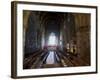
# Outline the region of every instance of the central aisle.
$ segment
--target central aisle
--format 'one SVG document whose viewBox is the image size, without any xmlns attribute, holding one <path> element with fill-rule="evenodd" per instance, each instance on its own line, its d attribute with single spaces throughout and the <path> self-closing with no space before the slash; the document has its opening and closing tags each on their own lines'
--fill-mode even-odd
<svg viewBox="0 0 100 80">
<path fill-rule="evenodd" d="M 46 64 L 54 64 L 55 62 L 54 55 L 54 51 L 49 51 L 49 54 L 46 61 Z"/>
</svg>

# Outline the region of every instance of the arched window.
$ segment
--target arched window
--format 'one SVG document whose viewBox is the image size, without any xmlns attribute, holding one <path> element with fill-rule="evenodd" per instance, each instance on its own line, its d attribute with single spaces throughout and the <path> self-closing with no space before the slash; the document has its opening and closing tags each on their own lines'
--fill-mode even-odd
<svg viewBox="0 0 100 80">
<path fill-rule="evenodd" d="M 48 40 L 48 45 L 51 46 L 56 46 L 57 45 L 57 41 L 56 37 L 54 33 L 51 33 Z"/>
</svg>

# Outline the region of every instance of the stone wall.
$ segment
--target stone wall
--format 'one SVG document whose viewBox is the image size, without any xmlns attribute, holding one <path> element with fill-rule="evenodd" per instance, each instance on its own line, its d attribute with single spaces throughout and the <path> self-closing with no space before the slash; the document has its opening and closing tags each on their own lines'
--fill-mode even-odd
<svg viewBox="0 0 100 80">
<path fill-rule="evenodd" d="M 24 11 L 23 19 L 24 23 L 23 25 L 24 31 L 25 35 L 24 33 L 25 36 L 23 36 L 24 40 L 25 38 L 24 45 L 25 43 L 24 48 L 25 46 L 24 50 L 26 54 L 28 53 L 32 53 L 33 52 L 40 48 L 41 44 L 41 36 L 39 35 L 40 33 L 39 26 L 40 28 L 38 16 L 36 13 L 37 12 L 28 11 Z"/>
<path fill-rule="evenodd" d="M 90 64 L 90 28 L 91 30 L 90 21 L 90 15 L 88 14 L 75 14 L 74 17 L 75 15 L 76 27 L 76 37 L 77 41 L 76 39 L 77 43 L 77 52 L 81 58 L 82 59 L 87 63 Z"/>
</svg>

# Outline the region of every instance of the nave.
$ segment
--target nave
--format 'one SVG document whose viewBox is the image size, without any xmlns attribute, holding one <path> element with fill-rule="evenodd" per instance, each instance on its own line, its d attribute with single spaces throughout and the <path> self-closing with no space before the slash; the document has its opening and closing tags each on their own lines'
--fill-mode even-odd
<svg viewBox="0 0 100 80">
<path fill-rule="evenodd" d="M 90 46 L 91 48 L 90 42 L 91 44 L 90 38 L 91 40 L 90 32 L 91 34 L 91 28 L 90 21 L 91 15 L 86 13 L 79 13 L 61 12 L 57 12 L 49 11 L 51 12 L 45 11 L 29 11 L 23 10 L 23 53 L 23 69 L 27 69 L 42 68 L 67 67 L 87 66 L 89 66 L 91 65 L 91 53 Z"/>
</svg>

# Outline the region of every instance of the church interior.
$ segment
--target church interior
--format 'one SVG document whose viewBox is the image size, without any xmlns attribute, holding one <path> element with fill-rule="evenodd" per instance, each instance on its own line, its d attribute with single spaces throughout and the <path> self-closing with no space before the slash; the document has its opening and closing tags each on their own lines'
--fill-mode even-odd
<svg viewBox="0 0 100 80">
<path fill-rule="evenodd" d="M 90 66 L 91 64 L 90 43 L 91 41 L 90 42 L 91 35 L 90 37 L 91 27 L 90 23 L 91 17 L 91 15 L 86 13 L 79 13 L 61 12 L 56 12 L 48 11 L 50 12 L 44 11 L 35 11 L 23 10 L 23 52 L 24 50 L 23 57 L 23 69 L 49 68 L 66 67 L 71 67 L 86 66 Z"/>
</svg>

